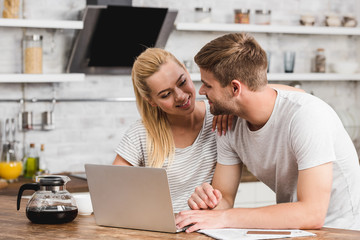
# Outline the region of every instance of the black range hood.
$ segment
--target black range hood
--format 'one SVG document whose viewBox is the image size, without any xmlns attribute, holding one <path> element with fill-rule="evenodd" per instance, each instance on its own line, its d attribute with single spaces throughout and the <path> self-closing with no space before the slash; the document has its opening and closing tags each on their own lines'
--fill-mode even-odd
<svg viewBox="0 0 360 240">
<path fill-rule="evenodd" d="M 67 72 L 72 73 L 98 74 L 111 75 L 130 74 L 135 58 L 148 47 L 157 47 L 164 48 L 170 34 L 173 29 L 177 11 L 171 11 L 166 8 L 133 7 L 131 6 L 102 6 L 88 5 L 84 12 L 84 28 L 80 30 L 75 40 L 67 68 Z"/>
</svg>

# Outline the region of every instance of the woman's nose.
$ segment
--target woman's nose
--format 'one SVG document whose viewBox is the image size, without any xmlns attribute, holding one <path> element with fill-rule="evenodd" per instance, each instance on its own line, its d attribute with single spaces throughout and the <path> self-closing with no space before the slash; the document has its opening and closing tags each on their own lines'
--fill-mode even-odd
<svg viewBox="0 0 360 240">
<path fill-rule="evenodd" d="M 184 101 L 182 100 L 186 99 L 186 95 L 185 92 L 180 89 L 176 89 L 175 92 L 175 100 L 178 101 Z"/>
</svg>

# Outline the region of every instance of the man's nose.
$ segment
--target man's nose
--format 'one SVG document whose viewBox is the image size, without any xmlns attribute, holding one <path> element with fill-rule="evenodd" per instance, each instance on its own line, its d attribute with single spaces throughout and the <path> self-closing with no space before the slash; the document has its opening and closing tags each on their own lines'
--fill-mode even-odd
<svg viewBox="0 0 360 240">
<path fill-rule="evenodd" d="M 202 84 L 199 90 L 199 94 L 202 95 L 206 95 L 206 91 L 204 89 L 204 84 Z"/>
</svg>

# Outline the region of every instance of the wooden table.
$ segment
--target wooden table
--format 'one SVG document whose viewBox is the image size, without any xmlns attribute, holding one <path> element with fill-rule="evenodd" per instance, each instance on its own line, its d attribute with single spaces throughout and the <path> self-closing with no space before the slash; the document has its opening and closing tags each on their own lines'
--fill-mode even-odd
<svg viewBox="0 0 360 240">
<path fill-rule="evenodd" d="M 66 185 L 66 189 L 70 192 L 89 192 L 87 182 L 86 180 L 75 177 L 69 176 L 69 173 L 61 173 L 56 175 L 66 175 L 70 177 L 71 181 L 69 181 Z M 0 195 L 17 196 L 18 192 L 19 189 L 22 184 L 34 182 L 32 179 L 25 178 L 21 176 L 18 180 L 12 183 L 9 183 L 7 187 L 0 189 Z M 32 195 L 35 191 L 25 190 L 23 195 Z"/>
<path fill-rule="evenodd" d="M 94 215 L 86 216 L 78 215 L 75 220 L 69 223 L 56 225 L 44 224 L 33 224 L 26 218 L 25 209 L 27 203 L 27 199 L 22 199 L 20 211 L 16 211 L 16 196 L 10 196 L 0 195 L 0 239 L 87 239 L 155 239 L 197 239 L 195 240 L 212 239 L 199 233 L 180 233 L 174 234 L 146 231 L 98 226 L 95 222 Z M 317 235 L 316 237 L 286 238 L 287 239 L 298 239 L 300 240 L 317 239 L 328 240 L 326 239 L 356 240 L 360 239 L 360 231 L 338 230 L 336 229 L 324 228 L 320 230 L 310 230 Z"/>
<path fill-rule="evenodd" d="M 56 225 L 44 224 L 33 224 L 26 218 L 25 209 L 28 199 L 22 199 L 20 211 L 16 211 L 16 197 L 19 186 L 32 180 L 20 178 L 18 182 L 10 184 L 7 188 L 0 190 L 0 239 L 80 239 L 155 239 L 194 239 L 199 240 L 212 238 L 199 233 L 180 233 L 174 234 L 126 229 L 119 228 L 103 227 L 96 225 L 94 215 L 88 216 L 84 216 L 78 215 L 74 221 L 69 223 Z M 291 238 L 300 240 L 309 239 L 318 239 L 327 240 L 327 239 L 356 240 L 360 240 L 360 231 L 338 230 L 336 229 L 324 228 L 320 230 L 310 230 L 318 236 L 314 237 Z M 72 181 L 67 184 L 67 189 L 71 192 L 79 192 L 88 191 L 87 182 L 79 178 L 71 177 Z M 26 193 L 28 196 L 34 192 L 28 191 Z"/>
</svg>

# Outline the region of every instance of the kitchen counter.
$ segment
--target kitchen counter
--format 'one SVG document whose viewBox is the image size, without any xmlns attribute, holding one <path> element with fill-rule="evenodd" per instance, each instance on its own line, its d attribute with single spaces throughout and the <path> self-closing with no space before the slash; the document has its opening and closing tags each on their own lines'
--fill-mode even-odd
<svg viewBox="0 0 360 240">
<path fill-rule="evenodd" d="M 199 240 L 211 238 L 199 233 L 179 233 L 175 234 L 127 229 L 107 227 L 103 227 L 96 225 L 94 215 L 86 216 L 78 215 L 75 220 L 69 223 L 56 225 L 50 224 L 33 224 L 26 218 L 25 209 L 27 203 L 27 199 L 22 199 L 20 211 L 16 211 L 16 196 L 10 196 L 0 195 L 0 239 L 101 239 L 187 239 L 194 239 Z M 325 240 L 329 239 L 356 240 L 360 239 L 360 231 L 353 231 L 337 229 L 324 228 L 320 230 L 309 230 L 318 235 L 315 237 L 288 238 L 285 239 L 297 239 L 301 240 L 312 239 L 320 239 Z"/>
<path fill-rule="evenodd" d="M 61 173 L 55 175 L 66 175 L 70 177 L 71 181 L 70 181 L 66 184 L 66 188 L 70 193 L 73 192 L 89 192 L 87 182 L 86 180 L 75 177 L 69 176 L 69 173 Z M 21 178 L 20 176 L 16 182 L 10 183 L 5 187 L 0 189 L 0 195 L 15 196 L 17 196 L 18 191 L 21 185 L 28 183 L 35 182 L 31 179 L 25 178 L 21 176 Z M 25 190 L 23 195 L 32 195 L 35 191 Z"/>
</svg>

